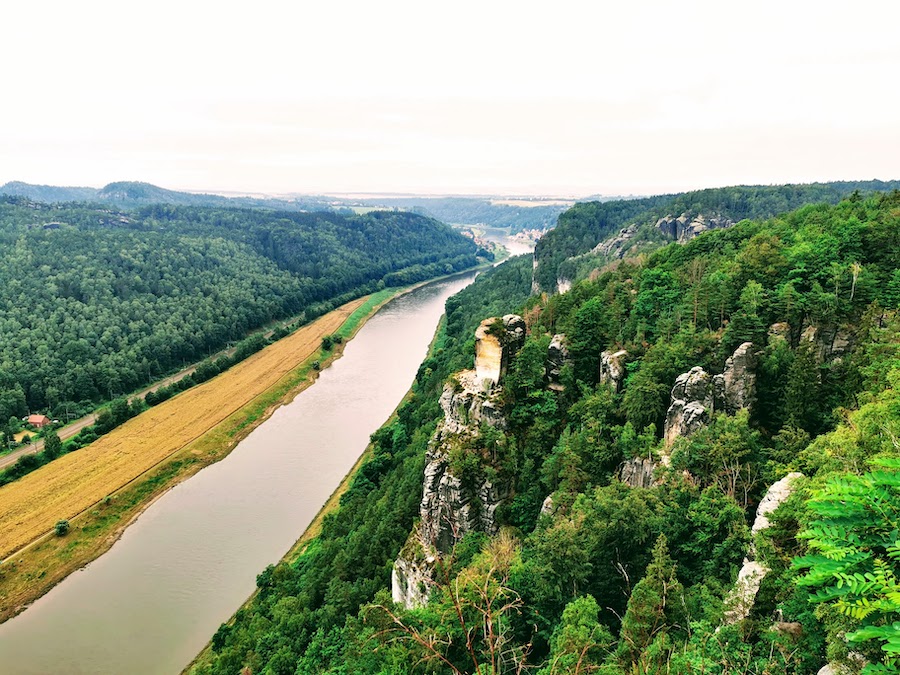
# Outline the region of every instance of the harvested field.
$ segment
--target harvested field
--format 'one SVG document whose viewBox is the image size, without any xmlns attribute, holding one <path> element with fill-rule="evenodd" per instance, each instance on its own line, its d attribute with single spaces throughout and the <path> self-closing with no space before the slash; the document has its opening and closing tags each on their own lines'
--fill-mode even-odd
<svg viewBox="0 0 900 675">
<path fill-rule="evenodd" d="M 76 516 L 178 452 L 275 385 L 301 363 L 318 351 L 323 336 L 336 332 L 350 315 L 365 302 L 359 299 L 343 306 L 243 361 L 212 380 L 190 389 L 134 418 L 84 449 L 68 454 L 15 482 L 0 488 L 0 559 L 21 548 L 53 529 L 55 521 Z"/>
</svg>

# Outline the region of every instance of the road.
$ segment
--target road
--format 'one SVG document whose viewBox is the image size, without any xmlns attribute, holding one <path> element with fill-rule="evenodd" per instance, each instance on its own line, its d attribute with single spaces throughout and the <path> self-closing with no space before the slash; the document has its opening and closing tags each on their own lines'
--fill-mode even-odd
<svg viewBox="0 0 900 675">
<path fill-rule="evenodd" d="M 32 443 L 0 457 L 0 471 L 12 465 L 20 458 L 26 455 L 38 453 L 43 449 L 44 443 L 43 439 L 39 439 Z M 82 429 L 95 423 L 98 413 L 95 412 L 74 421 L 61 428 L 57 432 L 61 440 L 66 440 L 78 434 Z M 148 393 L 170 384 L 195 371 L 199 364 L 194 364 L 130 396 L 129 400 L 144 396 Z"/>
<path fill-rule="evenodd" d="M 14 464 L 22 456 L 39 453 L 43 448 L 44 444 L 43 439 L 39 439 L 32 443 L 0 457 L 0 471 Z M 99 413 L 95 412 L 68 424 L 58 430 L 58 435 L 62 441 L 69 439 L 86 427 L 92 425 L 96 420 Z M 130 396 L 129 401 L 170 384 L 195 371 L 199 364 L 198 362 Z M 277 321 L 262 329 L 266 338 L 270 338 L 278 327 L 286 326 L 298 320 L 300 316 Z M 232 347 L 220 351 L 207 358 L 214 360 L 224 355 L 231 356 L 236 349 Z"/>
</svg>

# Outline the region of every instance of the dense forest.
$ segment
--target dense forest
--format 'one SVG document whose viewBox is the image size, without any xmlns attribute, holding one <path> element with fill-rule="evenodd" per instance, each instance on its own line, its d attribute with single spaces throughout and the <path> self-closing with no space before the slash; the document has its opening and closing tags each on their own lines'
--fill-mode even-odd
<svg viewBox="0 0 900 675">
<path fill-rule="evenodd" d="M 192 193 L 166 189 L 145 182 L 121 181 L 110 183 L 102 188 L 37 185 L 16 181 L 12 181 L 0 186 L 0 195 L 23 197 L 33 201 L 49 203 L 67 203 L 74 202 L 112 205 L 117 208 L 133 208 L 157 204 L 188 206 L 202 206 L 222 208 L 257 208 L 292 211 L 330 211 L 335 200 L 322 196 L 298 196 L 286 199 L 242 196 L 229 197 L 213 194 Z"/>
<path fill-rule="evenodd" d="M 13 197 L 0 198 L 0 388 L 0 421 L 41 409 L 61 418 L 64 408 L 80 409 L 131 391 L 189 363 L 200 360 L 273 320 L 296 316 L 307 321 L 352 298 L 388 286 L 401 286 L 475 265 L 476 246 L 441 223 L 410 213 L 374 212 L 364 216 L 157 205 L 125 211 L 80 204 L 48 205 Z"/>
<path fill-rule="evenodd" d="M 576 281 L 609 261 L 609 256 L 589 254 L 599 243 L 629 225 L 638 226 L 631 242 L 637 252 L 642 248 L 649 250 L 667 241 L 665 236 L 654 226 L 660 218 L 685 214 L 724 217 L 736 222 L 745 219 L 769 218 L 811 203 L 834 203 L 856 191 L 867 192 L 900 189 L 900 182 L 861 181 L 772 186 L 742 186 L 708 189 L 680 194 L 656 196 L 638 199 L 580 203 L 560 216 L 560 227 L 548 232 L 537 244 L 535 254 L 537 265 L 535 281 L 539 289 L 555 291 L 559 277 Z"/>
<path fill-rule="evenodd" d="M 366 199 L 296 194 L 281 198 L 272 197 L 226 196 L 211 194 L 191 193 L 166 189 L 144 182 L 122 181 L 111 183 L 101 188 L 46 186 L 13 181 L 0 186 L 0 195 L 16 196 L 47 203 L 86 202 L 111 205 L 117 208 L 132 208 L 160 204 L 180 206 L 204 206 L 222 208 L 257 208 L 287 211 L 335 211 L 351 215 L 355 207 L 410 211 L 452 224 L 484 224 L 494 227 L 507 228 L 513 233 L 531 229 L 546 230 L 555 226 L 559 214 L 567 208 L 559 204 L 543 204 L 538 200 L 532 205 L 527 206 L 499 203 L 492 198 L 469 197 L 374 197 Z"/>
<path fill-rule="evenodd" d="M 900 345 L 900 192 L 803 207 L 772 219 L 755 218 L 635 257 L 578 282 L 565 294 L 531 296 L 528 257 L 502 265 L 447 302 L 447 323 L 395 420 L 372 436 L 373 452 L 317 538 L 297 560 L 268 568 L 257 578 L 258 595 L 215 635 L 208 658 L 195 665 L 195 673 L 410 673 L 813 674 L 830 662 L 835 672 L 900 673 Z M 498 533 L 457 532 L 451 550 L 435 554 L 427 604 L 409 607 L 391 602 L 391 569 L 419 518 L 426 453 L 434 452 L 433 435 L 443 414 L 437 398 L 461 389 L 453 373 L 472 366 L 474 330 L 481 320 L 517 310 L 528 329 L 495 396 L 504 424 L 479 426 L 454 441 L 448 465 L 464 491 L 489 482 L 512 486 L 493 515 Z M 732 377 L 738 353 L 749 357 L 740 384 L 756 389 L 745 405 L 707 405 L 698 424 L 666 439 L 673 385 L 687 377 Z M 555 387 L 548 386 L 548 347 L 553 339 L 566 345 L 566 357 Z M 747 603 L 735 579 L 748 565 L 767 571 Z M 793 485 L 760 526 L 756 508 L 771 502 L 771 485 Z M 561 219 L 557 242 L 574 241 L 580 236 L 577 214 Z M 655 470 L 643 485 L 627 479 L 622 467 L 646 462 Z M 604 367 L 613 351 L 625 364 L 614 381 Z"/>
<path fill-rule="evenodd" d="M 475 225 L 479 224 L 508 229 L 513 234 L 526 230 L 547 230 L 555 226 L 559 215 L 566 210 L 566 206 L 557 204 L 543 204 L 538 200 L 532 205 L 526 206 L 504 203 L 488 198 L 466 197 L 388 197 L 364 200 L 360 203 L 374 206 L 395 208 L 414 211 L 450 224 Z"/>
</svg>

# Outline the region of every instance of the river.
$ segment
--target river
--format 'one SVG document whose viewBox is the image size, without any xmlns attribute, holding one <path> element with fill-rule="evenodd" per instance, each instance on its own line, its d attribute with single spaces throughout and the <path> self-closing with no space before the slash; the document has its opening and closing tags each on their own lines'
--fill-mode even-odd
<svg viewBox="0 0 900 675">
<path fill-rule="evenodd" d="M 269 564 L 278 561 L 302 533 L 366 447 L 369 436 L 385 421 L 412 383 L 443 310 L 445 300 L 473 281 L 474 272 L 421 287 L 386 304 L 345 348 L 344 355 L 321 373 L 319 380 L 247 436 L 225 459 L 208 467 L 156 500 L 124 533 L 110 551 L 63 581 L 19 616 L 0 626 L 0 672 L 20 674 L 168 674 L 180 672 L 255 588 L 255 576 Z"/>
</svg>

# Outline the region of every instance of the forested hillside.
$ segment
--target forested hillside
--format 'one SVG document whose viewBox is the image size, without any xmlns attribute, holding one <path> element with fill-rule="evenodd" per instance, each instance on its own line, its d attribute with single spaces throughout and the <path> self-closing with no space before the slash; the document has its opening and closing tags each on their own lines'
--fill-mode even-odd
<svg viewBox="0 0 900 675">
<path fill-rule="evenodd" d="M 2 198 L 0 206 L 0 420 L 38 410 L 55 411 L 69 402 L 97 402 L 126 393 L 175 369 L 202 358 L 271 321 L 301 314 L 308 320 L 351 298 L 387 286 L 398 286 L 466 268 L 475 263 L 476 245 L 436 221 L 412 214 L 376 212 L 365 216 L 169 206 L 153 206 L 122 212 L 85 205 L 50 206 L 17 198 Z"/>
<path fill-rule="evenodd" d="M 566 206 L 555 204 L 542 204 L 538 201 L 535 205 L 526 206 L 501 203 L 489 198 L 447 197 L 388 197 L 363 200 L 364 204 L 412 210 L 451 224 L 475 225 L 480 224 L 501 228 L 508 228 L 512 234 L 530 229 L 547 230 L 555 226 L 559 214 L 566 210 Z"/>
<path fill-rule="evenodd" d="M 195 667 L 202 673 L 398 673 L 815 674 L 829 661 L 837 672 L 900 673 L 900 443 L 900 192 L 800 208 L 774 220 L 747 220 L 621 263 L 561 294 L 526 299 L 527 259 L 505 264 L 448 303 L 447 336 L 419 371 L 414 394 L 394 423 L 373 435 L 374 457 L 363 466 L 320 537 L 295 563 L 273 566 L 259 576 L 259 595 L 213 638 L 211 659 Z M 516 309 L 528 325 L 524 345 L 506 335 L 515 318 L 481 326 L 509 353 L 509 368 L 495 387 L 469 391 L 462 368 L 472 368 L 473 332 L 481 320 Z M 419 570 L 419 584 L 397 605 L 391 599 L 391 565 L 396 599 L 398 571 Z M 424 474 L 426 464 L 446 472 L 436 493 Z M 430 523 L 426 501 L 448 520 Z M 428 539 L 428 528 L 444 528 L 444 539 Z"/>
<path fill-rule="evenodd" d="M 687 214 L 689 219 L 699 216 L 722 218 L 735 222 L 745 219 L 769 218 L 812 203 L 835 203 L 857 190 L 862 192 L 883 191 L 900 188 L 900 181 L 862 181 L 773 186 L 743 186 L 709 189 L 674 195 L 657 196 L 632 200 L 580 203 L 561 215 L 558 226 L 539 241 L 535 251 L 536 266 L 535 281 L 539 289 L 556 291 L 558 279 L 577 280 L 586 277 L 593 269 L 601 268 L 612 259 L 626 253 L 632 254 L 667 242 L 667 233 L 656 227 L 658 220 L 667 216 L 677 217 Z M 591 252 L 606 239 L 628 226 L 634 226 L 621 240 L 621 246 L 610 250 Z"/>
<path fill-rule="evenodd" d="M 156 204 L 164 204 L 184 206 L 203 206 L 223 208 L 258 208 L 294 211 L 319 211 L 330 210 L 333 200 L 329 198 L 303 195 L 292 199 L 263 198 L 239 196 L 229 197 L 213 194 L 192 193 L 166 189 L 145 182 L 121 181 L 110 183 L 102 188 L 53 186 L 31 184 L 18 181 L 12 181 L 0 186 L 0 195 L 23 197 L 30 200 L 48 203 L 84 202 L 108 204 L 118 208 L 133 208 Z"/>
</svg>

